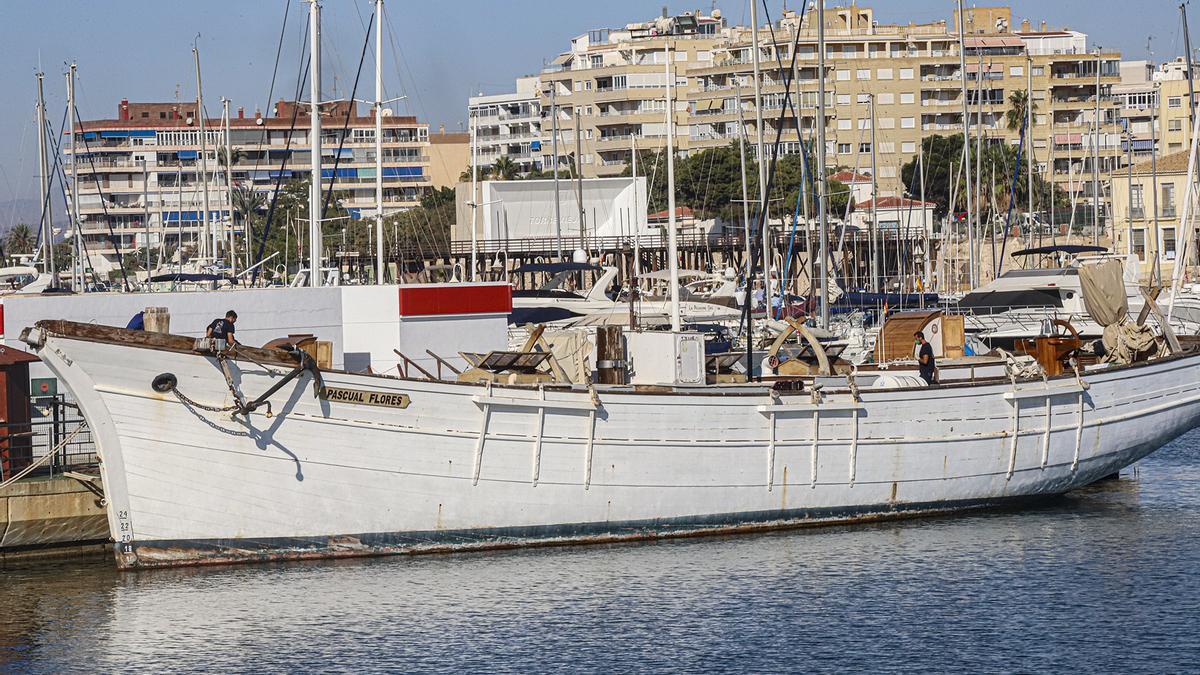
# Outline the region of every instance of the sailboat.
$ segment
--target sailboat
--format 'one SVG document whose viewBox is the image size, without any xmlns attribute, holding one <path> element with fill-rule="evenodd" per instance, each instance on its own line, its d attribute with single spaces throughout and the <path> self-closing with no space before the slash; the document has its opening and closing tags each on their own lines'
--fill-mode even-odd
<svg viewBox="0 0 1200 675">
<path fill-rule="evenodd" d="M 671 331 L 625 332 L 625 359 L 607 358 L 596 366 L 628 376 L 630 384 L 574 384 L 541 378 L 546 352 L 496 351 L 471 359 L 474 367 L 453 379 L 418 379 L 319 367 L 301 349 L 244 347 L 218 352 L 203 340 L 58 320 L 38 321 L 20 337 L 73 392 L 98 446 L 117 566 L 124 569 L 234 562 L 432 552 L 673 537 L 866 521 L 972 509 L 1068 492 L 1118 471 L 1200 424 L 1200 354 L 1179 349 L 1126 365 L 1057 363 L 1056 375 L 1015 368 L 1002 377 L 975 377 L 932 388 L 918 378 L 864 372 L 836 375 L 823 363 L 819 375 L 707 385 L 701 335 L 682 330 L 675 222 L 667 229 Z M 674 220 L 674 124 L 667 124 L 668 208 Z M 429 333 L 430 344 L 477 328 L 450 322 Z"/>
</svg>

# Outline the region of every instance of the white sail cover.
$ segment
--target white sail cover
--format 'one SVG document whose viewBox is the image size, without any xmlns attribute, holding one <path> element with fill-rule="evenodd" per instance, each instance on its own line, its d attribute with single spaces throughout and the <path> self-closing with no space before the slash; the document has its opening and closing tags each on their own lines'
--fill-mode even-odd
<svg viewBox="0 0 1200 675">
<path fill-rule="evenodd" d="M 1093 320 L 1105 327 L 1123 322 L 1128 314 L 1128 304 L 1123 277 L 1123 265 L 1118 259 L 1107 259 L 1096 263 L 1088 263 L 1080 266 L 1079 273 L 1085 307 Z"/>
</svg>

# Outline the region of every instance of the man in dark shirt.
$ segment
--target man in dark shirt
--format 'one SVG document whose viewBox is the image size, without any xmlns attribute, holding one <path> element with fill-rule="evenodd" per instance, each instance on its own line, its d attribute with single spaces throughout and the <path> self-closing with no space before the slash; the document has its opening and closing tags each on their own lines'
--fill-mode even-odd
<svg viewBox="0 0 1200 675">
<path fill-rule="evenodd" d="M 917 354 L 920 377 L 925 380 L 927 384 L 934 384 L 936 377 L 936 365 L 932 346 L 926 341 L 922 332 L 915 332 L 915 341 L 918 346 Z"/>
<path fill-rule="evenodd" d="M 235 343 L 235 323 L 238 317 L 235 311 L 229 310 L 223 319 L 217 319 L 210 323 L 206 331 L 206 336 L 213 339 L 218 342 L 224 340 L 227 347 L 232 347 Z"/>
</svg>

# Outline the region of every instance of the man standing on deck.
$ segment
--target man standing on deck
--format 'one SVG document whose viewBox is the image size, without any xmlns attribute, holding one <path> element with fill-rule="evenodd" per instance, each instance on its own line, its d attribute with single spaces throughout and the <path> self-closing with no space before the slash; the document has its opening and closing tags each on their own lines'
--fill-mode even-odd
<svg viewBox="0 0 1200 675">
<path fill-rule="evenodd" d="M 922 332 L 915 332 L 915 340 L 917 347 L 917 356 L 920 377 L 930 385 L 934 384 L 936 379 L 936 365 L 932 346 L 926 341 Z"/>
<path fill-rule="evenodd" d="M 206 332 L 206 337 L 210 338 L 217 342 L 224 340 L 226 344 L 226 348 L 232 347 L 235 343 L 235 323 L 238 317 L 235 311 L 229 310 L 223 319 L 217 319 L 208 325 Z"/>
</svg>

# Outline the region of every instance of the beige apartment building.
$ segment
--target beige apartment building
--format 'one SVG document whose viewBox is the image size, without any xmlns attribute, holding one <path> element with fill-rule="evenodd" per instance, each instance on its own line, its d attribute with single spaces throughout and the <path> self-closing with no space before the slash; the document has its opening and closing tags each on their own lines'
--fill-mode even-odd
<svg viewBox="0 0 1200 675">
<path fill-rule="evenodd" d="M 1150 276 L 1157 261 L 1163 278 L 1169 279 L 1173 271 L 1177 252 L 1181 247 L 1177 234 L 1181 210 L 1185 196 L 1189 153 L 1185 150 L 1156 159 L 1155 163 L 1147 160 L 1132 167 L 1132 178 L 1128 169 L 1112 174 L 1114 249 L 1117 253 L 1132 253 L 1138 255 L 1141 262 L 1140 272 L 1143 280 Z"/>
<path fill-rule="evenodd" d="M 569 167 L 578 151 L 584 177 L 606 177 L 621 174 L 629 160 L 634 141 L 639 149 L 657 149 L 666 146 L 666 48 L 670 48 L 676 83 L 674 113 L 676 149 L 685 155 L 693 146 L 689 135 L 690 101 L 699 82 L 689 74 L 695 69 L 710 66 L 715 49 L 732 36 L 718 9 L 708 15 L 697 12 L 629 24 L 623 28 L 594 30 L 573 39 L 570 47 L 540 73 L 540 105 L 543 112 L 541 149 L 543 169 L 554 167 L 553 130 L 557 116 L 559 167 Z"/>
<path fill-rule="evenodd" d="M 874 152 L 881 196 L 898 196 L 901 190 L 900 167 L 914 158 L 924 136 L 962 133 L 963 117 L 962 82 L 957 19 L 923 24 L 888 24 L 877 21 L 872 8 L 853 6 L 826 9 L 826 113 L 827 163 L 870 172 Z M 1110 89 L 1119 82 L 1119 54 L 1089 52 L 1086 34 L 1067 30 L 1033 29 L 1027 21 L 1014 28 L 1009 7 L 985 7 L 966 10 L 964 49 L 971 131 L 992 142 L 1017 144 L 1021 130 L 1008 128 L 1006 115 L 1013 92 L 1031 90 L 1035 111 L 1031 136 L 1036 171 L 1063 184 L 1072 176 L 1075 189 L 1090 195 L 1090 185 L 1078 178 L 1091 172 L 1093 146 L 1097 144 L 1096 112 L 1097 92 L 1100 98 L 1098 140 L 1101 173 L 1119 165 L 1120 125 Z M 731 40 L 714 51 L 711 65 L 688 72 L 697 81 L 692 98 L 691 147 L 699 148 L 725 144 L 737 137 L 739 99 L 750 140 L 756 139 L 750 28 L 736 28 Z M 784 85 L 798 31 L 795 80 L 799 82 L 799 117 L 806 141 L 815 137 L 818 80 L 816 11 L 811 9 L 806 17 L 792 11 L 785 14 L 771 42 L 769 32 L 760 28 L 763 92 L 764 140 L 774 142 L 784 98 Z M 789 110 L 783 117 L 782 152 L 797 151 L 796 119 Z M 876 148 L 870 143 L 874 127 Z"/>
<path fill-rule="evenodd" d="M 574 153 L 574 112 L 579 115 L 584 176 L 614 175 L 624 170 L 633 137 L 640 147 L 661 147 L 665 129 L 663 47 L 670 45 L 675 54 L 677 148 L 682 154 L 733 142 L 738 136 L 738 105 L 747 125 L 748 141 L 756 142 L 750 27 L 730 27 L 716 10 L 710 15 L 691 13 L 579 36 L 542 74 L 542 108 L 549 112 L 553 90 L 559 115 L 560 163 Z M 872 126 L 881 197 L 900 195 L 900 167 L 915 156 L 924 136 L 962 132 L 963 111 L 957 18 L 923 24 L 878 22 L 872 8 L 855 6 L 826 9 L 827 164 L 870 171 Z M 1031 138 L 1037 170 L 1085 197 L 1090 194 L 1093 147 L 1098 146 L 1101 172 L 1121 166 L 1119 115 L 1111 88 L 1120 82 L 1119 54 L 1091 52 L 1085 33 L 1014 24 L 1009 7 L 980 7 L 965 11 L 965 58 L 972 129 L 993 142 L 1016 143 L 1020 131 L 1008 129 L 1005 117 L 1011 93 L 1031 87 L 1036 111 Z M 783 103 L 785 75 L 791 64 L 791 47 L 799 31 L 797 55 L 798 109 L 805 142 L 814 137 L 818 83 L 816 12 L 811 8 L 807 16 L 786 11 L 771 31 L 763 26 L 759 31 L 763 84 L 764 142 L 773 144 Z M 781 152 L 799 150 L 796 119 L 789 110 L 782 119 Z M 543 121 L 543 154 L 549 150 L 550 119 Z M 1098 93 L 1100 124 L 1095 126 Z"/>
<path fill-rule="evenodd" d="M 1186 63 L 1182 57 L 1163 64 L 1154 64 L 1145 60 L 1121 62 L 1121 83 L 1113 87 L 1113 93 L 1120 107 L 1120 112 L 1128 137 L 1122 140 L 1121 150 L 1129 154 L 1128 142 L 1132 140 L 1132 152 L 1135 163 L 1149 158 L 1151 154 L 1169 155 L 1185 151 L 1190 147 L 1191 133 L 1189 94 Z M 1115 213 L 1119 221 L 1122 214 Z"/>
</svg>

